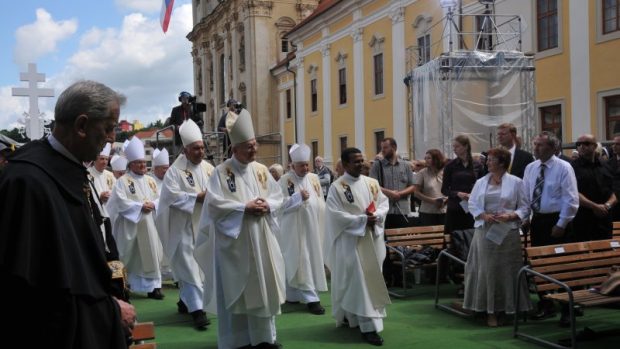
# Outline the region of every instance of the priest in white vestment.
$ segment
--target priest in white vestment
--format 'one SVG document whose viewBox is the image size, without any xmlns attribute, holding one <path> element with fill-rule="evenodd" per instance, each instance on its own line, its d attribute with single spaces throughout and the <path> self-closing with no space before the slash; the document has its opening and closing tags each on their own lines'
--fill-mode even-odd
<svg viewBox="0 0 620 349">
<path fill-rule="evenodd" d="M 255 139 L 251 116 L 244 108 L 239 114 L 230 111 L 226 117 L 226 126 L 232 145 L 232 157 L 216 167 L 215 174 L 209 179 L 207 200 L 201 221 L 201 232 L 209 233 L 208 227 L 213 226 L 214 257 L 208 260 L 201 260 L 201 265 L 207 265 L 214 260 L 215 286 L 218 320 L 218 347 L 227 349 L 243 347 L 278 348 L 282 347 L 276 341 L 275 316 L 280 313 L 280 306 L 285 300 L 285 284 L 284 261 L 275 234 L 278 228 L 274 215 L 284 201 L 281 191 L 265 166 L 255 161 L 258 146 Z"/>
<path fill-rule="evenodd" d="M 89 174 L 92 176 L 93 183 L 100 200 L 103 204 L 104 211 L 101 215 L 107 216 L 107 211 L 105 210 L 105 206 L 110 196 L 116 180 L 112 172 L 111 172 L 106 169 L 108 162 L 111 149 L 111 144 L 107 142 L 103 149 L 93 163 L 88 169 Z"/>
<path fill-rule="evenodd" d="M 338 326 L 359 327 L 365 341 L 374 345 L 382 345 L 383 340 L 379 334 L 383 329 L 383 319 L 386 315 L 386 305 L 391 303 L 381 270 L 386 251 L 384 241 L 384 222 L 389 206 L 388 198 L 381 192 L 379 184 L 375 179 L 361 175 L 364 160 L 360 150 L 355 148 L 346 148 L 341 155 L 342 164 L 346 172 L 333 183 L 330 187 L 326 205 L 326 221 L 325 252 L 326 264 L 331 271 L 331 284 L 332 312 Z"/>
<path fill-rule="evenodd" d="M 112 172 L 115 178 L 117 179 L 124 175 L 126 173 L 127 165 L 127 160 L 125 156 L 123 155 L 116 155 L 115 153 L 110 161 L 110 165 L 112 169 Z"/>
<path fill-rule="evenodd" d="M 283 175 L 278 182 L 285 200 L 280 210 L 279 223 L 281 229 L 277 237 L 285 261 L 286 279 L 286 302 L 295 303 L 301 302 L 306 304 L 310 314 L 323 315 L 326 310 L 321 306 L 318 291 L 327 291 L 327 286 L 322 249 L 323 245 L 325 204 L 320 181 L 317 175 L 309 172 L 310 148 L 304 144 L 294 144 L 289 152 L 292 162 L 292 170 Z"/>
<path fill-rule="evenodd" d="M 204 160 L 205 152 L 205 147 L 200 129 L 193 120 L 189 119 L 180 126 L 179 131 L 183 146 L 183 151 L 169 168 L 165 175 L 158 209 L 157 226 L 164 249 L 164 253 L 169 261 L 173 276 L 178 283 L 180 289 L 177 309 L 179 313 L 190 313 L 193 320 L 193 326 L 198 329 L 206 329 L 210 322 L 206 316 L 203 304 L 203 281 L 200 269 L 194 257 L 194 252 L 198 231 L 198 225 L 205 197 L 208 197 L 207 183 L 214 170 L 213 166 Z"/>
<path fill-rule="evenodd" d="M 161 247 L 154 219 L 158 196 L 157 186 L 153 178 L 146 175 L 147 170 L 143 142 L 134 135 L 125 151 L 126 156 L 129 163 L 129 171 L 117 180 L 111 196 L 107 206 L 113 221 L 113 231 L 117 244 L 121 261 L 125 264 L 128 275 L 128 282 L 132 292 L 145 292 L 149 298 L 160 300 L 164 298 L 161 288 L 161 274 L 159 265 L 161 257 Z"/>
<path fill-rule="evenodd" d="M 152 171 L 151 175 L 155 180 L 158 186 L 159 194 L 161 194 L 161 189 L 163 185 L 164 176 L 167 171 L 169 167 L 169 153 L 165 147 L 160 151 L 159 149 L 155 149 L 152 155 Z"/>
</svg>

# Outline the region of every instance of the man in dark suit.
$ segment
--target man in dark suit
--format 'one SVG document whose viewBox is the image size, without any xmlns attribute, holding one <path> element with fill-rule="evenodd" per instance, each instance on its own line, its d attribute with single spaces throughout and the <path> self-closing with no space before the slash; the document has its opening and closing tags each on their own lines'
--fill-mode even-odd
<svg viewBox="0 0 620 349">
<path fill-rule="evenodd" d="M 195 112 L 193 108 L 192 103 L 190 103 L 191 95 L 189 92 L 184 91 L 179 94 L 178 100 L 182 103 L 172 109 L 170 117 L 166 123 L 166 126 L 171 125 L 175 125 L 175 145 L 180 146 L 181 144 L 181 140 L 178 129 L 183 122 L 188 119 L 192 119 L 199 127 L 201 131 L 204 123 L 199 113 Z"/>
<path fill-rule="evenodd" d="M 612 171 L 613 177 L 613 190 L 617 198 L 620 198 L 620 136 L 616 136 L 613 141 L 613 145 L 612 147 L 613 153 L 608 161 L 608 165 Z M 620 221 L 620 205 L 615 205 L 612 210 L 612 217 L 613 221 Z"/>
<path fill-rule="evenodd" d="M 532 154 L 526 151 L 520 149 L 517 145 L 517 131 L 515 126 L 511 123 L 502 123 L 497 128 L 497 137 L 498 143 L 506 149 L 510 151 L 511 155 L 511 162 L 507 172 L 518 177 L 523 179 L 525 168 L 528 164 L 534 161 Z"/>
</svg>

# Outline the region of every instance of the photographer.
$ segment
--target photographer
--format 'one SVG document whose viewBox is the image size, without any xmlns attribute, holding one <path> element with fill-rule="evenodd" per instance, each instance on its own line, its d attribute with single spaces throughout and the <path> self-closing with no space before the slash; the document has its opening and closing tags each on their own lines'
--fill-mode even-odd
<svg viewBox="0 0 620 349">
<path fill-rule="evenodd" d="M 202 129 L 204 123 L 200 114 L 196 107 L 196 97 L 191 95 L 189 92 L 184 91 L 179 94 L 178 99 L 181 104 L 172 109 L 170 117 L 166 122 L 166 126 L 171 125 L 175 125 L 175 145 L 181 145 L 181 140 L 178 129 L 181 124 L 187 119 L 191 119 Z"/>
<path fill-rule="evenodd" d="M 226 117 L 229 111 L 239 114 L 242 108 L 242 104 L 235 100 L 235 99 L 230 98 L 226 105 L 227 109 L 223 111 L 223 113 L 219 121 L 217 129 L 218 132 L 223 132 L 222 147 L 222 153 L 225 158 L 230 158 L 231 154 L 230 141 L 228 136 L 226 127 L 225 123 Z"/>
</svg>

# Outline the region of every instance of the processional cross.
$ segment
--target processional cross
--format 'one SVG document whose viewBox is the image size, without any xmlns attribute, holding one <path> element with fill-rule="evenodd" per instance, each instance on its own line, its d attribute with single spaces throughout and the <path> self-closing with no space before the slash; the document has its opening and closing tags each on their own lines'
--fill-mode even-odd
<svg viewBox="0 0 620 349">
<path fill-rule="evenodd" d="M 20 81 L 28 81 L 28 88 L 12 88 L 12 96 L 22 96 L 29 97 L 29 111 L 26 117 L 26 135 L 32 140 L 39 139 L 44 136 L 44 130 L 42 116 L 39 110 L 38 101 L 38 97 L 54 97 L 54 90 L 50 88 L 38 88 L 38 82 L 45 82 L 45 74 L 37 72 L 36 64 L 32 63 L 28 63 L 28 71 L 25 73 L 20 73 Z"/>
</svg>

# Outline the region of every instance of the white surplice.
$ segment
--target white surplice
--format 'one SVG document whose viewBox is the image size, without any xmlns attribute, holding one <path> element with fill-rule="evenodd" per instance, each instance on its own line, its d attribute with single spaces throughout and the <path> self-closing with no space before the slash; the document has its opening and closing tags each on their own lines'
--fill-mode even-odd
<svg viewBox="0 0 620 349">
<path fill-rule="evenodd" d="M 383 234 L 385 217 L 389 208 L 389 201 L 381 191 L 378 182 L 374 179 L 362 175 L 356 178 L 346 173 L 334 182 L 330 187 L 326 205 L 326 231 L 324 253 L 327 267 L 331 269 L 331 283 L 332 313 L 339 326 L 346 317 L 352 327 L 359 323 L 361 332 L 382 331 L 382 320 L 386 315 L 385 307 L 390 301 L 381 270 L 386 251 Z M 379 218 L 372 229 L 366 225 L 367 220 L 366 211 L 372 202 L 376 210 L 374 214 Z M 370 328 L 365 329 L 368 320 L 373 320 Z"/>
<path fill-rule="evenodd" d="M 201 221 L 201 232 L 208 234 L 210 226 L 214 227 L 214 256 L 211 260 L 201 261 L 201 265 L 214 261 L 218 320 L 218 348 L 234 348 L 249 344 L 256 345 L 262 342 L 273 342 L 275 338 L 275 315 L 280 314 L 280 306 L 285 300 L 285 282 L 284 261 L 275 234 L 279 230 L 273 215 L 280 208 L 283 198 L 280 189 L 264 165 L 254 162 L 246 165 L 239 162 L 233 157 L 216 167 L 215 175 L 210 178 L 206 203 Z M 263 198 L 269 205 L 271 213 L 263 216 L 245 215 L 245 204 L 257 198 Z"/>
<path fill-rule="evenodd" d="M 129 171 L 117 180 L 107 205 L 106 205 L 111 217 L 113 217 L 113 232 L 118 248 L 120 259 L 126 266 L 132 291 L 139 292 L 151 292 L 155 288 L 161 288 L 161 275 L 159 265 L 161 257 L 161 247 L 154 221 L 155 212 L 141 212 L 144 202 L 151 202 L 156 203 L 158 199 L 156 182 L 150 176 L 138 175 Z"/>
<path fill-rule="evenodd" d="M 179 281 L 181 287 L 180 298 L 187 306 L 190 312 L 203 308 L 203 282 L 199 267 L 194 257 L 194 252 L 198 229 L 198 225 L 203 204 L 197 201 L 198 194 L 206 190 L 208 180 L 213 172 L 213 166 L 203 160 L 199 165 L 194 164 L 181 154 L 169 168 L 164 179 L 156 222 L 165 253 L 169 260 L 174 277 Z"/>
<path fill-rule="evenodd" d="M 116 182 L 116 178 L 114 177 L 113 173 L 105 169 L 100 173 L 93 165 L 87 169 L 93 179 L 93 182 L 98 195 L 100 195 L 105 192 L 111 192 L 113 189 Z M 102 215 L 107 217 L 108 213 L 106 209 L 107 203 L 103 203 L 103 210 Z"/>
<path fill-rule="evenodd" d="M 303 177 L 299 177 L 293 172 L 289 172 L 281 177 L 278 183 L 282 191 L 284 201 L 279 213 L 279 221 L 280 231 L 277 236 L 284 259 L 286 272 L 287 287 L 304 291 L 327 291 L 327 286 L 322 249 L 324 233 L 324 222 L 325 204 L 319 179 L 316 174 L 308 173 Z M 308 191 L 310 197 L 305 201 L 301 200 L 301 189 Z M 318 298 L 307 300 L 286 298 L 290 301 L 318 301 Z"/>
</svg>

